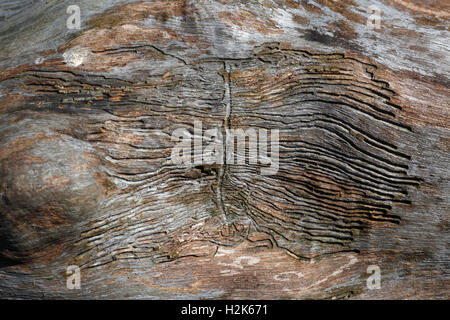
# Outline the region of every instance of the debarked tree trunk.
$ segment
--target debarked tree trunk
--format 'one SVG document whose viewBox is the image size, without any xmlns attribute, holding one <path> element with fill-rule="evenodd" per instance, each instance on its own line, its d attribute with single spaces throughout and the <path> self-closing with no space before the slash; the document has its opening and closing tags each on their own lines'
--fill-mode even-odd
<svg viewBox="0 0 450 320">
<path fill-rule="evenodd" d="M 75 5 L 70 1 L 35 2 L 15 0 L 0 4 L 0 297 L 9 298 L 294 299 L 345 298 L 368 299 L 448 299 L 450 279 L 449 236 L 450 190 L 449 27 L 450 7 L 438 1 L 392 0 L 365 1 L 293 0 L 237 1 L 80 1 Z"/>
</svg>

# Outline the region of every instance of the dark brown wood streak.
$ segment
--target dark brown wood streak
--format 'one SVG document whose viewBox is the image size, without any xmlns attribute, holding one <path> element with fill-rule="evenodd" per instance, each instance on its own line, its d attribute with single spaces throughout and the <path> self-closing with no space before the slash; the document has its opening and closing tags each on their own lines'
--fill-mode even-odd
<svg viewBox="0 0 450 320">
<path fill-rule="evenodd" d="M 24 1 L 14 0 L 19 12 L 2 4 L 0 79 L 0 298 L 116 299 L 121 298 L 168 299 L 318 299 L 449 298 L 450 130 L 448 47 L 448 7 L 407 0 L 373 1 L 383 10 L 382 31 L 367 29 L 367 4 L 363 1 L 211 1 L 99 1 L 97 7 L 82 1 L 83 28 L 76 32 L 65 30 L 67 1 L 28 5 Z M 252 129 L 279 130 L 279 166 L 274 175 L 262 175 L 260 164 L 175 164 L 170 161 L 175 142 L 170 138 L 176 129 L 184 128 L 194 135 L 194 121 L 202 121 L 203 129 Z M 71 290 L 66 287 L 66 267 L 75 265 L 81 269 L 81 289 Z M 369 265 L 380 266 L 382 288 L 373 290 L 366 286 Z M 33 50 L 25 43 L 34 37 L 43 43 Z M 401 14 L 409 16 L 409 28 L 397 19 Z M 39 26 L 45 34 L 33 34 Z"/>
</svg>

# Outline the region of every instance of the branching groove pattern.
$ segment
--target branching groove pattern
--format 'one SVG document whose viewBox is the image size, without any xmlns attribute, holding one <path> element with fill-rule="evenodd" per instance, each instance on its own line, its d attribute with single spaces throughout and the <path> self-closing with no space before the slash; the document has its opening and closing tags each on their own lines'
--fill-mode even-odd
<svg viewBox="0 0 450 320">
<path fill-rule="evenodd" d="M 341 250 L 358 250 L 352 244 L 354 238 L 379 224 L 397 225 L 401 219 L 393 211 L 394 205 L 408 205 L 407 189 L 418 185 L 419 180 L 408 175 L 409 156 L 393 143 L 393 137 L 411 134 L 411 129 L 396 119 L 396 112 L 402 108 L 390 101 L 394 94 L 387 83 L 373 77 L 376 66 L 339 54 L 314 54 L 307 51 L 282 48 L 277 43 L 261 46 L 247 59 L 204 59 L 190 63 L 150 46 L 119 47 L 102 54 L 131 51 L 159 61 L 158 72 L 141 72 L 133 80 L 107 77 L 101 73 L 76 72 L 61 68 L 29 68 L 2 80 L 1 85 L 12 96 L 25 92 L 23 100 L 10 99 L 1 113 L 0 170 L 2 178 L 1 231 L 8 239 L 2 242 L 2 255 L 14 260 L 45 256 L 47 249 L 70 243 L 74 248 L 67 258 L 83 267 L 94 267 L 122 259 L 150 258 L 155 264 L 179 258 L 179 244 L 189 239 L 227 244 L 226 229 L 240 233 L 241 238 L 252 239 L 253 234 L 265 234 L 272 245 L 284 248 L 299 257 L 308 258 Z M 255 165 L 177 166 L 169 162 L 174 143 L 170 136 L 175 129 L 186 128 L 192 133 L 194 119 L 202 121 L 204 130 L 212 128 L 260 128 L 280 130 L 279 172 L 271 176 L 262 176 Z M 215 230 L 208 222 L 220 216 L 228 222 Z M 14 154 L 26 160 L 14 166 L 7 154 Z M 20 223 L 24 218 L 30 222 L 25 226 Z"/>
</svg>

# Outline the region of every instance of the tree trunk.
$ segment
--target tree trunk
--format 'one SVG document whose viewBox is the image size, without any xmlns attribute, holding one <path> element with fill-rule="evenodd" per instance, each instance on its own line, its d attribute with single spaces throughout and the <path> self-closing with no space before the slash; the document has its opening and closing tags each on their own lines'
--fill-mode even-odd
<svg viewBox="0 0 450 320">
<path fill-rule="evenodd" d="M 450 128 L 449 95 L 449 5 L 436 0 L 362 0 L 166 1 L 139 2 L 121 1 L 78 1 L 82 29 L 76 30 L 76 13 L 71 1 L 36 2 L 13 0 L 0 3 L 0 297 L 4 298 L 299 299 L 340 299 L 449 299 Z M 173 134 L 183 131 L 204 146 L 213 145 L 207 132 L 215 132 L 224 152 L 214 161 L 206 161 L 190 151 L 182 164 L 172 160 L 178 143 Z M 245 155 L 225 141 L 238 128 L 248 135 Z M 267 135 L 269 163 L 262 158 Z M 252 146 L 257 151 L 257 161 L 252 161 Z M 77 289 L 77 267 L 82 278 Z"/>
</svg>

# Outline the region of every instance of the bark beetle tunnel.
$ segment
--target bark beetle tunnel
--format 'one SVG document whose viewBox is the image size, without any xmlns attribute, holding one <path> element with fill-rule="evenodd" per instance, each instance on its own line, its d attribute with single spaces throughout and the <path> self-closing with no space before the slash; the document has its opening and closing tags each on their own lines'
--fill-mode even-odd
<svg viewBox="0 0 450 320">
<path fill-rule="evenodd" d="M 418 179 L 407 174 L 409 156 L 399 151 L 397 146 L 389 142 L 391 135 L 409 133 L 412 129 L 397 121 L 395 114 L 401 107 L 389 101 L 394 94 L 388 83 L 373 76 L 374 66 L 340 54 L 315 54 L 304 50 L 282 49 L 276 43 L 260 47 L 251 58 L 231 61 L 217 60 L 202 61 L 174 68 L 170 77 L 150 76 L 144 81 L 128 81 L 74 72 L 51 70 L 27 70 L 5 81 L 15 86 L 23 86 L 33 98 L 26 101 L 10 115 L 14 127 L 9 136 L 10 142 L 5 149 L 17 158 L 4 159 L 3 180 L 2 231 L 12 243 L 5 251 L 19 255 L 36 254 L 49 245 L 76 239 L 72 228 L 80 228 L 77 241 L 83 247 L 83 224 L 99 211 L 106 215 L 117 212 L 117 218 L 88 233 L 102 234 L 105 228 L 118 228 L 132 211 L 137 224 L 141 224 L 136 217 L 151 221 L 160 207 L 174 207 L 160 214 L 168 218 L 160 220 L 168 230 L 174 230 L 189 220 L 193 209 L 209 204 L 208 216 L 223 212 L 229 221 L 246 223 L 270 235 L 278 245 L 285 247 L 302 257 L 311 257 L 308 241 L 317 241 L 324 244 L 320 251 L 334 251 L 337 246 L 350 245 L 354 234 L 379 222 L 398 224 L 401 218 L 391 213 L 391 203 L 408 203 L 406 187 L 418 185 Z M 193 118 L 203 121 L 210 127 L 227 125 L 231 128 L 260 128 L 280 130 L 280 163 L 278 172 L 271 176 L 263 176 L 250 164 L 183 167 L 166 164 L 174 143 L 168 137 L 174 128 L 184 127 L 193 132 Z M 19 158 L 28 160 L 18 166 L 10 164 Z M 122 236 L 125 242 L 130 231 L 122 230 Z M 147 223 L 151 230 L 158 224 Z M 140 201 L 126 200 L 138 196 Z"/>
<path fill-rule="evenodd" d="M 80 3 L 81 21 L 79 30 L 68 30 L 68 1 L 32 2 L 13 0 L 0 4 L 0 169 L 0 298 L 109 298 L 190 299 L 407 298 L 448 296 L 448 237 L 450 137 L 445 36 L 448 28 L 447 9 L 435 3 L 433 10 L 413 1 L 371 1 L 382 9 L 381 30 L 368 28 L 367 4 L 362 1 L 246 1 L 245 5 L 238 1 L 101 1 Z M 231 163 L 225 155 L 222 162 L 178 164 L 170 161 L 175 144 L 172 133 L 181 129 L 196 137 L 196 122 L 201 123 L 202 146 L 208 145 L 206 130 L 277 132 L 276 170 L 269 174 L 260 174 L 268 163 L 246 161 Z M 366 285 L 367 267 L 379 266 L 383 276 L 381 290 L 370 290 Z M 79 290 L 66 287 L 67 267 L 78 267 L 82 278 Z M 234 150 L 233 159 L 249 157 L 251 137 L 247 137 L 244 155 Z M 256 150 L 263 150 L 264 140 L 258 138 Z"/>
</svg>

